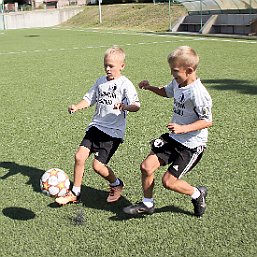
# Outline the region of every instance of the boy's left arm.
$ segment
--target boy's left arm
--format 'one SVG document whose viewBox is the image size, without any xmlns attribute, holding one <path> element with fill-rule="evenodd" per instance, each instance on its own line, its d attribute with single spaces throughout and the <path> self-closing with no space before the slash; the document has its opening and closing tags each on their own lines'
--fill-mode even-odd
<svg viewBox="0 0 257 257">
<path fill-rule="evenodd" d="M 136 112 L 140 109 L 140 102 L 135 88 L 134 85 L 130 82 L 124 91 L 124 97 L 122 101 L 114 104 L 114 109 L 117 109 L 121 111 Z"/>
<path fill-rule="evenodd" d="M 127 105 L 123 103 L 118 103 L 114 104 L 114 109 L 118 109 L 124 111 L 135 112 L 139 110 L 140 108 L 140 104 L 139 102 L 135 102 L 129 105 Z"/>
<path fill-rule="evenodd" d="M 172 133 L 177 134 L 181 134 L 195 131 L 210 127 L 211 125 L 212 127 L 212 121 L 204 120 L 204 119 L 202 120 L 198 120 L 190 124 L 182 125 L 181 125 L 174 123 L 169 123 L 167 126 L 167 127 L 171 132 Z"/>
</svg>

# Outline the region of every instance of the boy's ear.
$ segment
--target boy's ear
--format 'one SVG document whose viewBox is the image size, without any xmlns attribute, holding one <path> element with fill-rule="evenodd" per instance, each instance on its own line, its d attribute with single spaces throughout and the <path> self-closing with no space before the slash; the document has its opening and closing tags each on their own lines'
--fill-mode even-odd
<svg viewBox="0 0 257 257">
<path fill-rule="evenodd" d="M 187 67 L 187 72 L 188 74 L 192 74 L 195 70 L 195 69 L 191 67 Z"/>
<path fill-rule="evenodd" d="M 121 66 L 121 70 L 123 70 L 125 68 L 125 64 L 124 62 Z"/>
</svg>

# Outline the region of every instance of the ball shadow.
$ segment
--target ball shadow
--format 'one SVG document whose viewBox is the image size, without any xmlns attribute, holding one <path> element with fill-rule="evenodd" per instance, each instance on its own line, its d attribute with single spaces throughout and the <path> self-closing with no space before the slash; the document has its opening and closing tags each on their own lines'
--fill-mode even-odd
<svg viewBox="0 0 257 257">
<path fill-rule="evenodd" d="M 33 211 L 23 208 L 19 207 L 7 207 L 9 208 L 4 208 L 2 211 L 3 215 L 10 218 L 14 220 L 28 220 L 33 219 L 37 216 L 36 215 Z"/>
</svg>

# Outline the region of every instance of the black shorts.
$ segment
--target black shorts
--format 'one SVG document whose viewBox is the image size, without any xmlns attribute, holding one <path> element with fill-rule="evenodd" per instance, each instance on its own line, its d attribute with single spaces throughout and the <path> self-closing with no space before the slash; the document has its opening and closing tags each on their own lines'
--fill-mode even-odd
<svg viewBox="0 0 257 257">
<path fill-rule="evenodd" d="M 203 154 L 204 150 L 204 146 L 200 146 L 193 149 L 189 149 L 180 143 L 171 138 L 168 133 L 161 135 L 161 137 L 152 141 L 152 150 L 158 158 L 162 160 L 161 165 L 164 166 L 168 164 L 172 164 L 168 167 L 168 171 L 175 177 L 180 178 L 190 171 L 200 160 Z"/>
<path fill-rule="evenodd" d="M 90 154 L 95 152 L 95 158 L 99 161 L 104 164 L 107 164 L 115 152 L 118 148 L 120 144 L 121 142 L 122 144 L 122 139 L 118 138 L 115 138 L 108 135 L 97 128 L 95 127 L 90 127 L 88 131 L 86 133 L 81 143 L 80 142 L 80 146 L 84 146 L 90 150 Z"/>
</svg>

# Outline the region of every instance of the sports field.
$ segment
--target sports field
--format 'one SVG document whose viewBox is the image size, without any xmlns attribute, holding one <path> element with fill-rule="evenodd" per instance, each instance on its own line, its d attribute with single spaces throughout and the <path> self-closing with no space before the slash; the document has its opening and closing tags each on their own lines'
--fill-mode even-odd
<svg viewBox="0 0 257 257">
<path fill-rule="evenodd" d="M 139 257 L 166 256 L 188 257 L 203 256 L 255 257 L 257 250 L 257 182 L 257 71 L 257 41 L 238 39 L 182 36 L 98 30 L 49 28 L 0 31 L 0 138 L 0 186 L 1 192 L 0 209 L 0 256 L 53 256 L 57 257 L 70 256 L 110 257 L 133 256 Z M 122 199 L 113 204 L 106 204 L 108 186 L 105 181 L 94 173 L 88 161 L 82 191 L 82 204 L 65 206 L 57 209 L 53 203 L 53 199 L 42 194 L 39 188 L 39 179 L 45 170 L 54 167 L 64 169 L 72 180 L 73 170 L 73 155 L 84 134 L 84 129 L 91 119 L 94 108 L 70 116 L 67 111 L 68 105 L 78 102 L 100 75 L 104 74 L 103 65 L 103 52 L 112 45 L 120 45 L 127 53 L 127 65 L 123 73 L 136 85 L 141 79 L 148 79 L 154 85 L 164 85 L 171 80 L 166 58 L 173 49 L 181 45 L 190 45 L 199 53 L 201 60 L 198 74 L 213 98 L 213 108 L 214 124 L 210 130 L 208 147 L 201 162 L 185 179 L 193 185 L 206 185 L 209 190 L 206 213 L 201 220 L 194 216 L 190 198 L 168 191 L 161 186 L 161 178 L 164 168 L 157 171 L 155 193 L 156 211 L 153 215 L 140 218 L 129 218 L 122 213 L 122 207 L 142 199 L 139 165 L 149 151 L 149 141 L 166 131 L 166 125 L 170 120 L 172 101 L 138 89 L 141 105 L 140 112 L 129 114 L 126 139 L 109 164 L 126 184 Z M 84 224 L 75 226 L 73 219 L 77 215 L 84 215 Z"/>
</svg>

